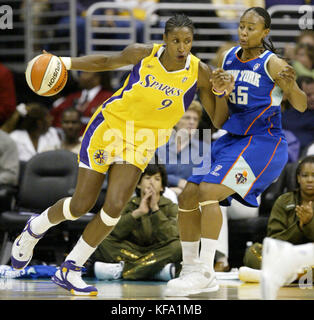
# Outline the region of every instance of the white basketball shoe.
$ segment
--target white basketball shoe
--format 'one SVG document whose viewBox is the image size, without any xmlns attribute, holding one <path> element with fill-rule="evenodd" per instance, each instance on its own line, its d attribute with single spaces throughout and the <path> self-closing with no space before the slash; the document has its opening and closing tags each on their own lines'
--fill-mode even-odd
<svg viewBox="0 0 314 320">
<path fill-rule="evenodd" d="M 197 259 L 194 264 L 182 264 L 182 269 L 178 278 L 173 279 L 168 281 L 165 293 L 166 296 L 186 296 L 192 294 L 196 294 L 204 292 L 213 292 L 219 290 L 219 286 L 215 277 L 215 273 L 209 271 L 209 267 Z"/>
<path fill-rule="evenodd" d="M 12 247 L 11 256 L 11 264 L 14 269 L 24 269 L 30 262 L 32 258 L 34 248 L 37 243 L 46 233 L 40 234 L 36 234 L 32 232 L 31 227 L 31 221 L 38 216 L 37 215 L 31 217 L 27 222 L 25 227 L 22 232 L 15 240 Z"/>
<path fill-rule="evenodd" d="M 99 293 L 95 286 L 89 285 L 83 281 L 82 276 L 82 272 L 84 268 L 79 266 L 75 265 L 75 261 L 71 260 L 65 260 L 57 270 L 55 274 L 51 278 L 54 283 L 63 288 L 69 291 L 74 295 L 84 295 L 95 296 Z"/>
</svg>

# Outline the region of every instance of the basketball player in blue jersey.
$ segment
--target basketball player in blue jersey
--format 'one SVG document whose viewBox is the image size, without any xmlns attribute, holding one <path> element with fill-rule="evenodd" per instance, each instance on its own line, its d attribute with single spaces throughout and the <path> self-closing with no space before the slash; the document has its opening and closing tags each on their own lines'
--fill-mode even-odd
<svg viewBox="0 0 314 320">
<path fill-rule="evenodd" d="M 97 247 L 112 230 L 119 220 L 121 212 L 134 191 L 140 176 L 154 154 L 157 147 L 169 139 L 172 127 L 177 123 L 194 98 L 195 93 L 198 88 L 203 105 L 217 127 L 221 126 L 228 117 L 228 107 L 226 101 L 212 94 L 212 82 L 218 90 L 231 92 L 234 84 L 233 77 L 225 71 L 216 72 L 213 77 L 209 67 L 190 53 L 193 39 L 193 23 L 186 15 L 176 15 L 166 22 L 164 37 L 164 45 L 152 44 L 137 44 L 131 45 L 118 54 L 110 56 L 95 55 L 73 58 L 65 57 L 61 58 L 68 69 L 94 72 L 112 70 L 128 65 L 134 66 L 123 86 L 99 107 L 91 119 L 85 131 L 79 156 L 79 168 L 77 186 L 72 197 L 62 199 L 39 215 L 30 219 L 22 233 L 15 241 L 12 248 L 11 263 L 15 269 L 24 269 L 31 260 L 35 245 L 43 236 L 47 230 L 65 220 L 75 220 L 89 211 L 94 206 L 105 178 L 105 174 L 108 170 L 109 179 L 105 202 L 102 209 L 87 225 L 82 236 L 52 279 L 58 285 L 76 295 L 97 295 L 97 290 L 93 285 L 88 285 L 82 280 L 81 273 L 84 264 Z M 141 138 L 139 142 L 128 133 L 127 122 L 133 122 L 133 136 L 138 134 Z M 146 145 L 143 151 L 143 131 L 147 134 Z"/>
<path fill-rule="evenodd" d="M 179 197 L 179 215 L 178 219 L 183 255 L 183 267 L 179 277 L 168 281 L 166 295 L 186 295 L 194 293 L 215 291 L 219 289 L 215 276 L 213 265 L 217 243 L 222 223 L 222 216 L 220 208 L 220 202 L 230 203 L 232 198 L 248 206 L 258 207 L 256 198 L 279 176 L 287 161 L 287 143 L 281 129 L 281 117 L 280 104 L 284 93 L 292 106 L 300 112 L 304 112 L 307 107 L 306 94 L 300 90 L 295 81 L 295 73 L 293 68 L 275 54 L 272 44 L 264 41 L 270 30 L 271 18 L 264 8 L 254 7 L 245 11 L 240 20 L 238 31 L 240 45 L 232 48 L 223 54 L 220 60 L 220 67 L 234 76 L 235 84 L 234 89 L 229 95 L 218 91 L 213 84 L 213 92 L 228 101 L 229 111 L 229 117 L 222 127 L 228 132 L 215 142 L 212 147 L 211 154 L 204 158 L 202 166 L 210 163 L 205 174 L 195 174 L 190 177 L 185 188 Z"/>
</svg>

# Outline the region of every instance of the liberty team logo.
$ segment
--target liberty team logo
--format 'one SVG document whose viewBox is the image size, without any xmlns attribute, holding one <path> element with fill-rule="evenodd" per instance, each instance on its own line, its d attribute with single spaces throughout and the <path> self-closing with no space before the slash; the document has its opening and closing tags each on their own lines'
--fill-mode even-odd
<svg viewBox="0 0 314 320">
<path fill-rule="evenodd" d="M 247 182 L 247 175 L 248 175 L 246 170 L 245 170 L 241 173 L 237 173 L 235 176 L 237 185 L 238 184 L 243 184 Z"/>
<path fill-rule="evenodd" d="M 107 162 L 108 158 L 108 153 L 104 150 L 99 149 L 99 150 L 96 151 L 93 156 L 93 161 L 94 159 L 95 164 L 102 166 L 103 165 Z"/>
</svg>

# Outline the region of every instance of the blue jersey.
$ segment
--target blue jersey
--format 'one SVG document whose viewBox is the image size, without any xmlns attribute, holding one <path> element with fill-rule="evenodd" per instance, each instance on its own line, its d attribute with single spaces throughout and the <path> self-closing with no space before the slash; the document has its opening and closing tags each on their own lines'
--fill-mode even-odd
<svg viewBox="0 0 314 320">
<path fill-rule="evenodd" d="M 238 135 L 260 135 L 269 134 L 273 136 L 283 136 L 281 122 L 281 112 L 280 107 L 282 99 L 283 93 L 279 86 L 276 85 L 267 70 L 267 64 L 270 58 L 274 53 L 267 50 L 256 58 L 245 61 L 241 60 L 238 55 L 242 47 L 238 46 L 230 49 L 224 57 L 222 68 L 233 75 L 235 80 L 235 87 L 233 91 L 230 95 L 228 101 L 230 117 L 222 127 L 230 133 Z"/>
</svg>

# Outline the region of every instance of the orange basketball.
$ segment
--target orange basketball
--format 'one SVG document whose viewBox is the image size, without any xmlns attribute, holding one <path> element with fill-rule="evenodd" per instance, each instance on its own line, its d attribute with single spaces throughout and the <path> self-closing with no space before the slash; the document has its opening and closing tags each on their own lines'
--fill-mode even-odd
<svg viewBox="0 0 314 320">
<path fill-rule="evenodd" d="M 41 96 L 52 96 L 60 92 L 64 87 L 67 81 L 68 76 L 66 68 L 64 64 L 60 58 L 51 54 L 46 53 L 37 56 L 30 61 L 27 66 L 25 74 L 26 76 L 26 80 L 30 88 L 36 93 Z"/>
</svg>

